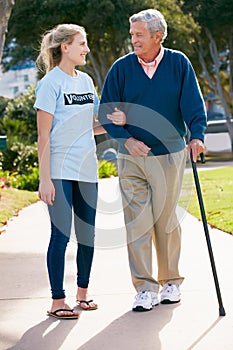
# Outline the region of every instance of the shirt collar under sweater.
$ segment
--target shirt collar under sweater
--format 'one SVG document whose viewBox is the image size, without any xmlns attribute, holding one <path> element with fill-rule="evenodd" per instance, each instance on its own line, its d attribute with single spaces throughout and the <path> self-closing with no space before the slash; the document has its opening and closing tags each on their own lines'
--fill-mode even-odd
<svg viewBox="0 0 233 350">
<path fill-rule="evenodd" d="M 164 55 L 164 48 L 161 44 L 161 49 L 157 57 L 151 62 L 146 62 L 142 59 L 138 57 L 138 60 L 145 72 L 149 78 L 152 78 L 156 70 Z"/>
</svg>

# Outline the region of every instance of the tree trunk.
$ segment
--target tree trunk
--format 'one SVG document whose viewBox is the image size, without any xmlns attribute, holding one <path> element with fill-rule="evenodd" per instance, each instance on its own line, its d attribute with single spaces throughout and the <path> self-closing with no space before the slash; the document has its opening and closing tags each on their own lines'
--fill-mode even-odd
<svg viewBox="0 0 233 350">
<path fill-rule="evenodd" d="M 229 35 L 229 94 L 232 102 L 233 100 L 233 28 L 231 28 Z"/>
<path fill-rule="evenodd" d="M 204 56 L 204 52 L 202 44 L 201 39 L 198 35 L 197 38 L 197 44 L 196 49 L 198 56 L 200 65 L 201 65 L 203 75 L 205 80 L 206 80 L 207 84 L 204 85 L 207 85 L 216 95 L 217 93 L 216 88 L 216 84 L 209 72 L 206 64 Z"/>
<path fill-rule="evenodd" d="M 224 109 L 226 117 L 226 122 L 231 142 L 231 150 L 233 153 L 233 122 L 232 124 L 230 109 L 225 98 L 224 93 L 221 82 L 220 73 L 220 69 L 219 54 L 218 52 L 216 43 L 210 31 L 206 28 L 205 29 L 206 33 L 208 38 L 209 38 L 210 42 L 209 41 L 210 54 L 214 64 L 215 69 L 216 81 L 216 85 L 217 91 Z"/>
<path fill-rule="evenodd" d="M 100 66 L 96 61 L 92 53 L 89 53 L 88 56 L 89 60 L 90 58 L 91 66 L 89 66 L 85 67 L 85 71 L 91 75 L 94 80 L 99 92 L 102 90 L 103 82 L 103 78 L 100 73 Z"/>
<path fill-rule="evenodd" d="M 1 15 L 0 20 L 0 64 L 1 62 L 3 51 L 5 40 L 5 36 L 7 31 L 8 21 L 10 17 L 11 11 L 13 7 L 14 3 L 14 0 L 0 0 L 0 11 Z"/>
</svg>

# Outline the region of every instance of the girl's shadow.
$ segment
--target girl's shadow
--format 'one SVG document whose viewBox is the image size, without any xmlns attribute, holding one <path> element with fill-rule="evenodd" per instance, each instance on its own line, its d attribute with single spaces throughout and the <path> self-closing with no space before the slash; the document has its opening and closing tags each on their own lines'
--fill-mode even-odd
<svg viewBox="0 0 233 350">
<path fill-rule="evenodd" d="M 57 320 L 50 318 L 45 320 L 26 331 L 18 342 L 14 346 L 5 350 L 33 350 L 50 349 L 52 350 L 59 349 L 72 329 L 77 323 L 77 320 Z"/>
</svg>

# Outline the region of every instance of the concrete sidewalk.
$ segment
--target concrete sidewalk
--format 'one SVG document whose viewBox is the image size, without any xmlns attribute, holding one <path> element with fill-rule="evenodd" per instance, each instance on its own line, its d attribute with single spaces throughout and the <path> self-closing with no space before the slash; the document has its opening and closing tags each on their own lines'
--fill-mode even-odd
<svg viewBox="0 0 233 350">
<path fill-rule="evenodd" d="M 135 292 L 132 286 L 128 266 L 123 216 L 117 178 L 100 180 L 100 186 L 96 236 L 96 250 L 94 259 L 89 293 L 99 305 L 99 309 L 95 311 L 83 311 L 79 320 L 55 320 L 46 316 L 46 312 L 50 307 L 51 302 L 46 267 L 46 252 L 49 239 L 49 219 L 45 205 L 40 202 L 23 209 L 17 217 L 10 221 L 5 232 L 0 237 L 0 274 L 1 278 L 0 293 L 0 350 L 102 350 L 153 350 L 214 350 L 233 349 L 233 280 L 232 276 L 233 256 L 233 236 L 214 229 L 210 229 L 211 239 L 226 317 L 219 317 L 217 297 L 202 223 L 180 209 L 179 213 L 183 232 L 183 238 L 180 271 L 185 278 L 181 288 L 182 302 L 174 305 L 160 305 L 147 313 L 133 313 L 131 309 Z M 69 304 L 74 306 L 76 293 L 75 262 L 75 243 L 73 237 L 68 247 L 65 285 Z"/>
</svg>

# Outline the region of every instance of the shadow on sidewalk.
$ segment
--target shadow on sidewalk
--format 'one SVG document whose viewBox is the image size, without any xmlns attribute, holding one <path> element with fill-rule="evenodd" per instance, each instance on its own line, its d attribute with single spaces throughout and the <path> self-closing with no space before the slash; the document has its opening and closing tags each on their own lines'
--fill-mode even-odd
<svg viewBox="0 0 233 350">
<path fill-rule="evenodd" d="M 77 323 L 77 320 L 71 320 L 64 322 L 61 320 L 54 320 L 50 318 L 45 320 L 26 331 L 18 342 L 12 347 L 7 348 L 6 350 L 17 350 L 22 349 L 27 350 L 31 350 L 52 349 L 50 350 L 60 349 L 63 343 L 68 336 L 72 329 Z"/>
<path fill-rule="evenodd" d="M 171 320 L 174 309 L 180 305 L 176 304 L 171 305 L 159 305 L 149 312 L 128 312 L 121 317 L 115 320 L 101 332 L 77 349 L 82 350 L 98 350 L 102 349 L 121 350 L 127 350 L 132 349 L 137 350 L 162 349 L 160 338 L 160 333 L 163 329 Z"/>
<path fill-rule="evenodd" d="M 197 339 L 187 348 L 187 350 L 191 350 L 195 348 L 209 333 L 213 331 L 213 330 L 222 319 L 220 316 L 219 318 L 212 323 Z"/>
</svg>

